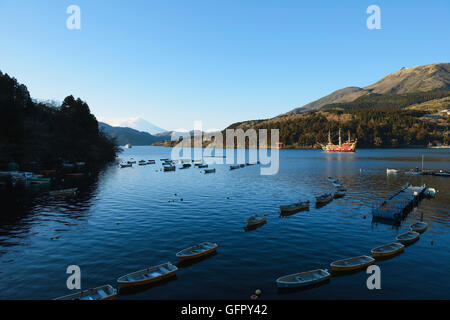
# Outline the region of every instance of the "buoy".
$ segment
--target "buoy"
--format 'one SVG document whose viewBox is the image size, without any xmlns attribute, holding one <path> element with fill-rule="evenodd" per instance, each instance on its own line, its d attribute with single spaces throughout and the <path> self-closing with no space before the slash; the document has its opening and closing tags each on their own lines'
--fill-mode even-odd
<svg viewBox="0 0 450 320">
<path fill-rule="evenodd" d="M 258 288 L 255 292 L 255 294 L 259 296 L 260 295 L 262 294 L 262 291 L 259 289 Z"/>
<path fill-rule="evenodd" d="M 366 219 L 366 215 L 364 215 L 363 218 Z"/>
<path fill-rule="evenodd" d="M 180 201 L 183 201 L 183 198 L 181 198 Z"/>
</svg>

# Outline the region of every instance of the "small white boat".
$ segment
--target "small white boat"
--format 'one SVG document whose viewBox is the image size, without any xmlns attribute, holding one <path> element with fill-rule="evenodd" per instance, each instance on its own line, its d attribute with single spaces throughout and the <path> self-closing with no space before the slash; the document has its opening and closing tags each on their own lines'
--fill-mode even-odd
<svg viewBox="0 0 450 320">
<path fill-rule="evenodd" d="M 280 288 L 289 288 L 302 287 L 318 283 L 326 280 L 330 278 L 331 274 L 325 269 L 319 269 L 315 270 L 299 273 L 288 275 L 281 277 L 276 280 L 277 286 Z"/>
<path fill-rule="evenodd" d="M 353 258 L 344 259 L 332 262 L 331 265 L 332 271 L 352 271 L 362 269 L 374 263 L 375 259 L 371 257 L 367 256 L 363 255 L 365 256 L 351 257 Z"/>
<path fill-rule="evenodd" d="M 424 222 L 419 222 L 415 223 L 410 226 L 410 230 L 414 232 L 421 233 L 425 232 L 428 227 L 428 224 Z"/>
<path fill-rule="evenodd" d="M 209 242 L 204 242 L 199 244 L 182 250 L 177 253 L 176 256 L 180 262 L 183 261 L 195 259 L 208 255 L 214 252 L 216 252 L 218 246 L 217 243 Z"/>
<path fill-rule="evenodd" d="M 241 167 L 238 165 L 231 165 L 230 167 L 230 171 L 231 170 L 239 169 Z"/>
<path fill-rule="evenodd" d="M 155 160 L 148 160 L 147 164 L 155 164 Z"/>
<path fill-rule="evenodd" d="M 132 145 L 130 144 L 126 144 L 124 147 L 128 149 L 128 148 L 132 148 Z"/>
<path fill-rule="evenodd" d="M 67 168 L 71 168 L 75 167 L 75 164 L 73 163 L 62 163 L 62 166 Z"/>
<path fill-rule="evenodd" d="M 200 164 L 199 163 L 198 168 L 208 168 L 208 164 Z"/>
<path fill-rule="evenodd" d="M 103 286 L 86 290 L 68 295 L 57 298 L 54 300 L 111 300 L 115 298 L 117 294 L 117 290 L 110 285 L 105 285 Z"/>
<path fill-rule="evenodd" d="M 401 243 L 405 245 L 408 245 L 413 243 L 419 240 L 420 236 L 421 235 L 417 232 L 413 231 L 409 231 L 409 232 L 404 233 L 397 236 L 396 239 Z"/>
<path fill-rule="evenodd" d="M 371 250 L 372 256 L 373 258 L 385 257 L 394 255 L 404 251 L 404 246 L 403 244 L 394 242 L 377 247 Z"/>
<path fill-rule="evenodd" d="M 411 175 L 415 176 L 424 174 L 422 172 L 422 171 L 412 169 L 408 171 L 405 171 L 404 174 L 407 175 Z"/>
<path fill-rule="evenodd" d="M 248 227 L 256 226 L 262 224 L 266 222 L 266 218 L 267 214 L 261 215 L 263 214 L 257 214 L 253 215 L 246 220 L 247 226 Z"/>
<path fill-rule="evenodd" d="M 205 169 L 204 172 L 206 174 L 211 173 L 215 173 L 216 171 L 215 167 L 214 169 Z"/>
<path fill-rule="evenodd" d="M 117 279 L 117 281 L 121 288 L 141 285 L 145 285 L 157 282 L 168 278 L 176 275 L 177 270 L 178 270 L 176 266 L 169 262 L 167 263 L 152 267 L 125 275 Z"/>
<path fill-rule="evenodd" d="M 331 177 L 329 177 L 327 178 L 329 182 L 334 183 L 339 183 L 339 179 L 337 178 Z"/>
<path fill-rule="evenodd" d="M 396 174 L 400 171 L 397 169 L 391 169 L 387 168 L 386 171 L 387 174 Z"/>
<path fill-rule="evenodd" d="M 303 201 L 305 202 L 301 202 L 288 205 L 284 205 L 280 206 L 280 209 L 282 213 L 290 213 L 297 212 L 303 210 L 305 210 L 309 208 L 310 201 Z"/>
<path fill-rule="evenodd" d="M 446 172 L 446 171 L 441 170 L 438 172 L 433 173 L 433 175 L 438 176 L 448 176 L 446 177 L 450 176 L 450 172 Z"/>
<path fill-rule="evenodd" d="M 132 167 L 132 164 L 130 163 L 121 163 L 120 166 L 121 168 Z"/>
<path fill-rule="evenodd" d="M 333 195 L 330 193 L 326 193 L 322 195 L 316 197 L 316 203 L 317 205 L 324 204 L 328 203 L 333 200 Z"/>
<path fill-rule="evenodd" d="M 163 169 L 163 171 L 167 172 L 168 171 L 175 171 L 176 169 L 177 168 L 173 165 L 167 165 L 169 166 L 164 166 Z"/>
</svg>

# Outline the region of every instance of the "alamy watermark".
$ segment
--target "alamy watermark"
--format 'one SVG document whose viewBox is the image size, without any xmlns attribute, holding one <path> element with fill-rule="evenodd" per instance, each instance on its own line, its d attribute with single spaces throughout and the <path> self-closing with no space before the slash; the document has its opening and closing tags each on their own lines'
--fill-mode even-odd
<svg viewBox="0 0 450 320">
<path fill-rule="evenodd" d="M 201 161 L 207 164 L 245 164 L 248 156 L 248 163 L 255 164 L 259 162 L 261 164 L 260 175 L 273 175 L 279 172 L 279 129 L 270 129 L 270 144 L 268 140 L 268 129 L 249 129 L 245 131 L 242 129 L 226 129 L 224 133 L 220 131 L 214 132 L 203 132 L 201 121 L 195 121 L 193 131 L 180 134 L 176 132 L 172 133 L 171 141 L 176 142 L 171 154 L 172 160 L 188 160 Z"/>
<path fill-rule="evenodd" d="M 66 21 L 66 25 L 67 29 L 72 30 L 80 30 L 81 28 L 81 10 L 79 6 L 75 5 L 71 5 L 66 9 L 66 13 L 70 15 L 67 19 Z"/>
<path fill-rule="evenodd" d="M 366 282 L 366 285 L 369 290 L 377 289 L 381 289 L 381 270 L 379 266 L 375 265 L 372 265 L 367 268 L 366 272 L 367 274 L 371 274 L 368 278 Z"/>
<path fill-rule="evenodd" d="M 81 289 L 81 270 L 79 266 L 77 265 L 69 265 L 66 270 L 66 273 L 71 275 L 67 278 L 66 285 L 69 290 L 79 289 L 77 290 Z"/>
<path fill-rule="evenodd" d="M 381 29 L 381 10 L 379 6 L 377 5 L 371 5 L 367 8 L 366 13 L 371 15 L 367 18 L 366 24 L 368 29 L 371 30 L 377 29 L 377 30 Z"/>
</svg>

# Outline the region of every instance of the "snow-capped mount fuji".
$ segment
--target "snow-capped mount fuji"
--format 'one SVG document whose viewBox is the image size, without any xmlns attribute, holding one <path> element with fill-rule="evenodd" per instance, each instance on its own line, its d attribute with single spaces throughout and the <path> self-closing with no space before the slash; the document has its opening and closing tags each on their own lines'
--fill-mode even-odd
<svg viewBox="0 0 450 320">
<path fill-rule="evenodd" d="M 140 117 L 133 117 L 131 118 L 113 121 L 108 121 L 107 123 L 113 126 L 120 127 L 127 127 L 140 131 L 146 132 L 152 134 L 152 135 L 160 133 L 167 132 L 167 130 L 161 128 L 151 123 Z"/>
</svg>

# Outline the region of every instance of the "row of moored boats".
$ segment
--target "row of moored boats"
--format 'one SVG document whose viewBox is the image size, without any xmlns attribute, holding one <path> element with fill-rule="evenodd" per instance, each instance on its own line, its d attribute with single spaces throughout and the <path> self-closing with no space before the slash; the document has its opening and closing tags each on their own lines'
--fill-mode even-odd
<svg viewBox="0 0 450 320">
<path fill-rule="evenodd" d="M 364 269 L 373 264 L 376 259 L 381 259 L 394 256 L 404 251 L 405 246 L 409 245 L 415 242 L 420 238 L 420 234 L 426 230 L 428 225 L 424 222 L 418 222 L 410 226 L 410 231 L 400 234 L 396 238 L 397 242 L 386 244 L 375 248 L 371 250 L 371 257 L 365 255 L 334 261 L 330 265 L 332 272 L 349 272 Z M 328 269 L 318 269 L 289 275 L 278 278 L 276 281 L 279 288 L 292 288 L 309 286 L 315 284 L 325 281 L 331 278 L 331 275 Z"/>
<path fill-rule="evenodd" d="M 130 273 L 122 276 L 117 279 L 118 288 L 124 289 L 126 288 L 150 285 L 176 276 L 178 268 L 170 262 L 167 262 L 162 264 L 154 266 Z M 57 298 L 56 300 L 110 300 L 115 298 L 119 292 L 116 288 L 109 284 Z M 202 258 L 215 253 L 217 249 L 218 245 L 212 242 L 204 242 L 182 250 L 176 254 L 177 260 L 181 263 Z"/>
</svg>

